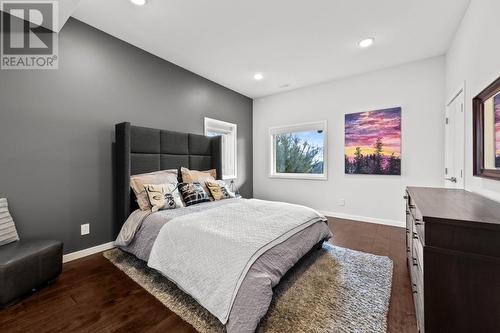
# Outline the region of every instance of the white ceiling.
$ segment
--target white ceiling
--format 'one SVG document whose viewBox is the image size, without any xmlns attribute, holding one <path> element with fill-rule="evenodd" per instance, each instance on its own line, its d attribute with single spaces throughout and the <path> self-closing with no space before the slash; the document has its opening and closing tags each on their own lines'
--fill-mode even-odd
<svg viewBox="0 0 500 333">
<path fill-rule="evenodd" d="M 288 0 L 149 0 L 146 6 L 138 7 L 125 0 L 81 0 L 73 15 L 77 19 L 149 52 L 252 98 L 265 96 L 322 82 L 434 56 L 442 55 L 446 52 L 470 0 L 318 0 L 312 1 Z M 370 49 L 359 49 L 356 42 L 366 37 L 375 37 L 375 43 Z M 264 79 L 258 82 L 253 79 L 254 72 L 263 72 Z"/>
<path fill-rule="evenodd" d="M 80 1 L 81 0 L 58 0 L 59 6 L 59 14 L 58 27 L 56 27 L 58 33 L 59 32 L 72 14 Z"/>
</svg>

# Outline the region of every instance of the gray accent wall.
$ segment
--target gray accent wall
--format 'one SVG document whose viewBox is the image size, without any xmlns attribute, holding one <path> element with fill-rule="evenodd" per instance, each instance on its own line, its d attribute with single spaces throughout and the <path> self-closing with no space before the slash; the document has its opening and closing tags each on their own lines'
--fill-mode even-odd
<svg viewBox="0 0 500 333">
<path fill-rule="evenodd" d="M 246 97 L 106 34 L 74 19 L 70 19 L 59 34 L 59 70 L 0 70 L 0 197 L 6 197 L 21 238 L 48 238 L 64 240 L 65 254 L 114 240 L 113 213 L 113 158 L 114 124 L 127 120 L 135 125 L 202 134 L 204 116 L 238 124 L 238 182 L 242 195 L 252 197 L 252 100 Z M 80 226 L 84 223 L 90 223 L 90 235 L 80 237 Z"/>
</svg>

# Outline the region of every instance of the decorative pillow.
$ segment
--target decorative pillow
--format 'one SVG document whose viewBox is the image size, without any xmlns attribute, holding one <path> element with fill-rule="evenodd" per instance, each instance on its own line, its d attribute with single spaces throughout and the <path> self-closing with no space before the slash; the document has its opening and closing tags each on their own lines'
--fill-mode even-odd
<svg viewBox="0 0 500 333">
<path fill-rule="evenodd" d="M 14 242 L 20 240 L 12 218 L 9 212 L 7 199 L 3 198 L 0 198 L 0 246 Z"/>
<path fill-rule="evenodd" d="M 165 170 L 154 172 L 144 174 L 134 175 L 130 177 L 130 185 L 136 197 L 136 200 L 141 210 L 147 210 L 151 209 L 150 202 L 144 186 L 147 184 L 172 184 L 174 187 L 177 186 L 177 169 L 172 169 L 170 170 Z"/>
<path fill-rule="evenodd" d="M 193 183 L 197 182 L 201 184 L 206 193 L 209 195 L 209 199 L 213 199 L 208 189 L 205 184 L 207 181 L 216 180 L 216 170 L 214 169 L 209 170 L 205 171 L 201 171 L 191 170 L 183 167 L 180 169 L 182 177 L 182 183 Z"/>
<path fill-rule="evenodd" d="M 207 181 L 205 184 L 214 200 L 218 201 L 218 200 L 226 198 L 225 195 L 228 192 L 223 192 L 218 182 L 216 181 Z"/>
<path fill-rule="evenodd" d="M 193 183 L 180 183 L 178 186 L 179 192 L 181 193 L 184 203 L 188 206 L 198 204 L 204 202 L 209 202 L 210 200 L 207 194 L 200 183 L 195 182 Z"/>
<path fill-rule="evenodd" d="M 221 193 L 222 192 L 225 199 L 230 198 L 234 198 L 236 197 L 235 193 L 230 190 L 228 185 L 226 184 L 224 180 L 219 180 L 217 181 L 221 189 Z"/>
<path fill-rule="evenodd" d="M 183 207 L 179 192 L 176 186 L 172 184 L 146 184 L 144 186 L 150 202 L 152 212 L 157 212 L 158 210 L 173 209 Z"/>
<path fill-rule="evenodd" d="M 227 199 L 236 197 L 235 195 L 229 188 L 223 180 L 215 180 L 213 181 L 208 181 L 207 180 L 206 185 L 211 194 L 215 201 L 216 200 Z"/>
</svg>

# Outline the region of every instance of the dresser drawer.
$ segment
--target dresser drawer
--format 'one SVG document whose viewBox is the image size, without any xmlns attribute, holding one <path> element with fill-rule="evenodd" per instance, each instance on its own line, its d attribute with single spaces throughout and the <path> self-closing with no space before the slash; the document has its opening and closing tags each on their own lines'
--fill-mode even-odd
<svg viewBox="0 0 500 333">
<path fill-rule="evenodd" d="M 425 332 L 425 328 L 423 300 L 423 296 L 421 296 L 417 293 L 414 297 L 414 301 L 416 312 L 416 317 L 418 332 L 423 333 Z"/>
<path fill-rule="evenodd" d="M 411 254 L 412 240 L 412 236 L 413 224 L 411 216 L 409 211 L 406 211 L 406 230 L 405 228 L 406 234 L 405 232 L 406 238 L 406 252 L 409 257 Z"/>
<path fill-rule="evenodd" d="M 423 276 L 418 266 L 419 265 L 412 265 L 410 270 L 412 287 L 413 299 L 415 307 L 416 319 L 419 332 L 424 332 L 424 293 Z"/>
<path fill-rule="evenodd" d="M 423 252 L 423 247 L 419 239 L 414 239 L 412 245 L 412 257 L 414 262 L 417 266 L 421 276 L 423 276 L 423 265 L 424 261 Z"/>
<path fill-rule="evenodd" d="M 407 209 L 410 212 L 414 222 L 415 223 L 418 225 L 423 225 L 423 216 L 418 207 L 416 204 L 411 202 L 411 200 L 408 200 L 407 203 Z"/>
<path fill-rule="evenodd" d="M 412 228 L 414 233 L 415 233 L 422 244 L 423 246 L 425 243 L 425 223 L 420 219 L 415 218 L 412 214 L 410 214 L 410 218 L 413 226 Z"/>
<path fill-rule="evenodd" d="M 419 261 L 419 259 L 414 256 L 410 259 L 409 263 L 410 265 L 410 271 L 412 286 L 413 291 L 414 295 L 417 294 L 417 290 L 419 296 L 423 297 L 423 284 L 424 280 L 423 275 L 423 266 Z"/>
<path fill-rule="evenodd" d="M 408 208 L 413 215 L 415 216 L 416 212 L 416 205 L 412 197 L 408 194 L 407 195 L 407 204 Z"/>
</svg>

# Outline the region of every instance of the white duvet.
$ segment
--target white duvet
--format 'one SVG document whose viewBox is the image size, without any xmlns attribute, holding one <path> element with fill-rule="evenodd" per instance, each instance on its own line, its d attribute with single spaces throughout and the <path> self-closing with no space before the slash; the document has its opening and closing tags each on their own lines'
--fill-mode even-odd
<svg viewBox="0 0 500 333">
<path fill-rule="evenodd" d="M 312 209 L 297 205 L 251 199 L 175 218 L 163 226 L 154 244 L 147 265 L 159 271 L 195 299 L 223 323 L 227 322 L 231 308 L 240 286 L 250 267 L 264 252 L 311 225 L 325 219 L 322 215 Z"/>
</svg>

